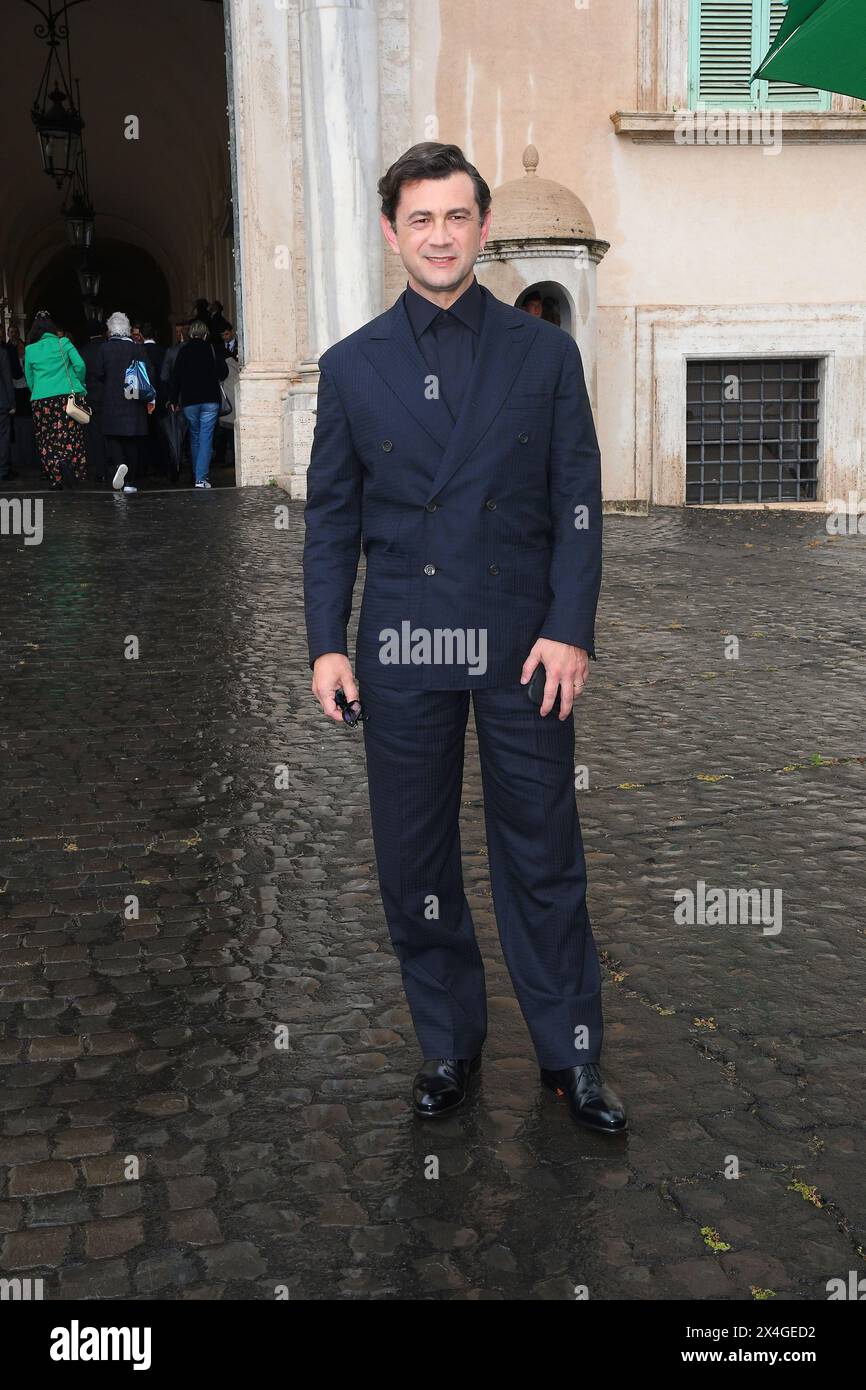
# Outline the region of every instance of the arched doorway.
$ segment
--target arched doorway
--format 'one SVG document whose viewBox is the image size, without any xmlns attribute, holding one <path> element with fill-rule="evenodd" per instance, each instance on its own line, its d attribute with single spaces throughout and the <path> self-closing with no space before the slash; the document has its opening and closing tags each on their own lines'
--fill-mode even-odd
<svg viewBox="0 0 866 1390">
<path fill-rule="evenodd" d="M 158 341 L 168 342 L 171 307 L 169 286 L 155 259 L 140 247 L 114 240 L 96 238 L 92 248 L 92 259 L 100 268 L 101 279 L 99 299 L 106 315 L 118 310 L 125 312 L 132 322 L 149 322 L 153 327 Z M 46 308 L 74 341 L 81 341 L 87 337 L 85 314 L 77 274 L 79 254 L 69 247 L 56 253 L 29 287 L 25 299 L 25 318 L 28 324 L 38 309 Z"/>
<path fill-rule="evenodd" d="M 554 281 L 540 281 L 529 286 L 519 295 L 514 307 L 526 309 L 529 313 L 527 302 L 535 297 L 540 302 L 541 312 L 536 315 L 552 322 L 573 337 L 573 320 L 570 295 L 562 285 Z"/>
<path fill-rule="evenodd" d="M 175 323 L 188 320 L 196 299 L 223 304 L 223 316 L 240 329 L 236 305 L 232 187 L 224 9 L 221 0 L 153 0 L 144 7 L 122 5 L 113 0 L 3 0 L 3 51 L 13 57 L 4 74 L 3 159 L 0 163 L 0 316 L 4 327 L 25 335 L 36 310 L 46 308 L 79 348 L 88 340 L 88 314 L 98 305 L 104 316 L 120 309 L 138 323 L 149 323 L 161 350 L 173 345 Z M 46 173 L 30 111 L 50 109 L 41 84 L 49 50 L 61 56 L 62 90 L 82 113 L 85 161 L 60 163 L 67 174 L 59 183 Z M 75 190 L 79 191 L 78 207 L 93 204 L 93 234 L 84 263 L 82 231 L 68 214 Z M 233 480 L 232 429 L 219 429 L 223 483 Z M 100 275 L 98 294 L 84 297 L 78 277 L 85 268 Z M 26 473 L 33 456 L 28 443 L 17 464 Z M 79 184 L 82 167 L 86 173 L 87 198 L 81 201 Z M 22 410 L 16 408 L 20 436 L 27 432 Z M 50 43 L 68 28 L 69 41 Z"/>
</svg>

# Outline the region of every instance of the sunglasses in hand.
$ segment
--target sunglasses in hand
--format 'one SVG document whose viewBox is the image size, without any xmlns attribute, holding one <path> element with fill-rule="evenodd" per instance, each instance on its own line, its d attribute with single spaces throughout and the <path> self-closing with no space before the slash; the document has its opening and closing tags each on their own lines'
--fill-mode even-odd
<svg viewBox="0 0 866 1390">
<path fill-rule="evenodd" d="M 334 694 L 335 703 L 340 710 L 344 721 L 348 726 L 353 727 L 366 719 L 360 699 L 348 703 L 345 693 L 341 688 L 337 688 Z"/>
</svg>

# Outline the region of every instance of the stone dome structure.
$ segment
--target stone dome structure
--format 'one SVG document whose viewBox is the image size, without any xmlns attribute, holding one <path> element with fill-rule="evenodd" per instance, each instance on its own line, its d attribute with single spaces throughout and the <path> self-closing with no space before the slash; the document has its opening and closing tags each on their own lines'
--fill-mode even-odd
<svg viewBox="0 0 866 1390">
<path fill-rule="evenodd" d="M 538 176 L 539 152 L 531 143 L 523 152 L 524 177 L 504 183 L 493 191 L 493 219 L 490 239 L 494 241 L 543 239 L 557 241 L 579 240 L 596 241 L 594 224 L 588 210 L 577 195 L 564 185 Z"/>
<path fill-rule="evenodd" d="M 597 235 L 592 217 L 582 200 L 567 186 L 538 176 L 539 152 L 531 143 L 523 152 L 524 176 L 493 189 L 491 233 L 476 260 L 477 279 L 501 301 L 522 309 L 529 291 L 537 292 L 554 312 L 548 320 L 573 337 L 579 346 L 591 405 L 596 408 L 596 369 L 598 345 L 597 269 L 611 244 Z"/>
</svg>

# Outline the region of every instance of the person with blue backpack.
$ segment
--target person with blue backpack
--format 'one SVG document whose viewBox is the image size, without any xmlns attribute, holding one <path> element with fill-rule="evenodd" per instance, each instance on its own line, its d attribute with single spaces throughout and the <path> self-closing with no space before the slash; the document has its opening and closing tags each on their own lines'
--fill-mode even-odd
<svg viewBox="0 0 866 1390">
<path fill-rule="evenodd" d="M 101 427 L 104 436 L 110 475 L 113 468 L 112 487 L 126 494 L 137 493 L 136 479 L 140 478 L 148 432 L 148 417 L 155 407 L 156 391 L 150 380 L 145 349 L 133 341 L 130 321 L 126 313 L 114 312 L 107 320 L 108 338 L 100 347 L 92 368 L 93 377 L 101 384 Z"/>
</svg>

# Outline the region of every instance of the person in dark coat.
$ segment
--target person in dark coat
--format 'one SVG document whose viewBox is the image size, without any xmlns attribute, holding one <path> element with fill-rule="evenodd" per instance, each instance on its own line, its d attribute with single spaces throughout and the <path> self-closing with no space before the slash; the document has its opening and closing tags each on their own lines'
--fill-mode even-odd
<svg viewBox="0 0 866 1390">
<path fill-rule="evenodd" d="M 222 302 L 215 300 L 209 305 L 209 316 L 210 338 L 217 351 L 224 351 L 224 332 L 232 326 L 224 315 Z"/>
<path fill-rule="evenodd" d="M 217 337 L 221 339 L 225 330 L 231 327 L 230 323 L 223 313 L 223 303 L 215 299 L 209 307 L 210 317 L 210 326 L 213 337 Z"/>
<path fill-rule="evenodd" d="M 195 301 L 191 315 L 188 319 L 179 321 L 182 326 L 189 328 L 195 321 L 201 321 L 205 323 L 209 332 L 211 328 L 211 314 L 208 300 L 205 298 L 199 298 Z"/>
<path fill-rule="evenodd" d="M 175 342 L 165 350 L 161 372 L 161 381 L 167 390 L 175 360 L 184 344 L 188 339 L 188 325 L 179 322 L 175 327 Z"/>
<path fill-rule="evenodd" d="M 10 329 L 10 337 L 8 341 L 5 332 L 0 323 L 0 351 L 6 355 L 9 363 L 11 376 L 14 381 L 21 373 L 21 370 L 17 346 L 12 342 L 11 337 L 15 332 L 14 328 Z"/>
<path fill-rule="evenodd" d="M 222 333 L 222 349 L 227 359 L 231 357 L 237 363 L 239 354 L 238 349 L 238 340 L 236 331 L 230 323 Z"/>
<path fill-rule="evenodd" d="M 180 350 L 172 368 L 169 390 L 171 407 L 175 410 L 181 405 L 189 425 L 191 450 L 196 488 L 210 489 L 209 473 L 214 432 L 219 417 L 221 400 L 220 384 L 229 375 L 225 353 L 217 353 L 209 339 L 208 325 L 199 319 L 189 327 L 190 340 Z"/>
<path fill-rule="evenodd" d="M 15 412 L 12 426 L 13 446 L 12 451 L 14 477 L 39 465 L 34 436 L 30 392 L 26 382 L 24 367 L 25 346 L 17 325 L 12 325 L 8 331 L 6 349 L 9 358 L 15 392 Z"/>
<path fill-rule="evenodd" d="M 96 374 L 97 363 L 100 357 L 101 348 L 105 341 L 105 324 L 100 318 L 93 318 L 88 321 L 88 341 L 81 347 L 81 356 L 85 363 L 88 402 L 92 410 L 92 419 L 85 433 L 88 472 L 93 485 L 100 488 L 108 485 L 108 466 L 101 414 L 103 382 Z"/>
<path fill-rule="evenodd" d="M 155 402 L 126 398 L 123 378 L 132 360 L 140 361 L 149 370 L 143 347 L 137 347 L 132 338 L 130 321 L 124 313 L 116 312 L 107 320 L 108 340 L 101 345 L 94 369 L 96 380 L 102 383 L 102 429 L 105 440 L 109 472 L 113 469 L 112 487 L 127 494 L 137 492 L 137 486 L 130 480 L 140 478 L 143 464 L 143 448 L 148 435 L 148 416 L 154 411 Z"/>
<path fill-rule="evenodd" d="M 0 356 L 0 483 L 17 476 L 10 468 L 11 455 L 11 424 L 15 408 L 15 393 L 9 356 L 4 342 Z"/>
<path fill-rule="evenodd" d="M 166 444 L 163 423 L 165 419 L 168 396 L 167 383 L 161 379 L 167 349 L 156 341 L 152 324 L 146 321 L 141 324 L 143 343 L 150 379 L 157 392 L 154 410 L 149 419 L 148 439 L 146 448 L 148 472 L 164 477 L 171 473 L 171 465 Z"/>
<path fill-rule="evenodd" d="M 167 405 L 165 417 L 162 422 L 163 436 L 169 460 L 169 478 L 174 483 L 178 482 L 184 457 L 189 458 L 188 423 L 183 413 L 170 407 L 169 386 L 175 361 L 184 344 L 188 339 L 188 325 L 178 322 L 175 326 L 175 342 L 166 349 L 161 370 L 161 386 L 165 394 Z"/>
<path fill-rule="evenodd" d="M 164 412 L 167 401 L 167 391 L 165 385 L 161 381 L 161 373 L 166 355 L 167 349 L 156 341 L 151 323 L 146 322 L 141 325 L 143 337 L 143 344 L 148 365 L 150 378 L 157 391 L 155 417 L 159 418 Z"/>
</svg>

